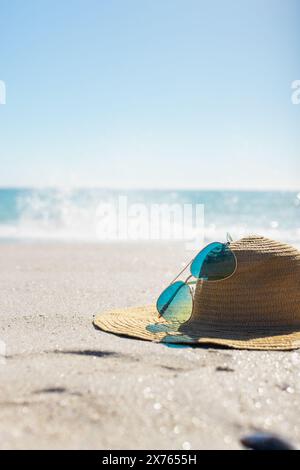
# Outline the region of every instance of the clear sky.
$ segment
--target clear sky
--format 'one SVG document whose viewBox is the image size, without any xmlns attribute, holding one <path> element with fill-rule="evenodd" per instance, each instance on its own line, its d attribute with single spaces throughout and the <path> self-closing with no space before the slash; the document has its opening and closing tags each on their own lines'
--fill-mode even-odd
<svg viewBox="0 0 300 470">
<path fill-rule="evenodd" d="M 300 0 L 20 0 L 0 0 L 0 79 L 6 82 L 6 105 L 0 105 L 0 186 L 79 186 L 187 188 L 298 189 L 300 185 L 300 106 L 291 104 L 291 82 L 300 78 Z"/>
</svg>

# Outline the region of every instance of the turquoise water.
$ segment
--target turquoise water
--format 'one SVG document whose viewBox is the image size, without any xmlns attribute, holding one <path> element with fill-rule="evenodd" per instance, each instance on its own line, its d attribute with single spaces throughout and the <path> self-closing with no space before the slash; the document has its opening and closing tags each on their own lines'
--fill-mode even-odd
<svg viewBox="0 0 300 470">
<path fill-rule="evenodd" d="M 115 231 L 110 226 L 116 216 L 127 217 L 124 213 L 118 212 L 120 196 L 127 201 L 128 207 L 134 204 L 141 208 L 144 227 L 148 222 L 149 214 L 147 210 L 154 204 L 174 204 L 178 206 L 185 204 L 204 204 L 204 237 L 206 241 L 223 240 L 228 230 L 234 238 L 251 233 L 261 234 L 300 246 L 300 192 L 253 192 L 231 191 L 152 191 L 148 190 L 124 191 L 93 189 L 82 190 L 26 189 L 0 189 L 0 241 L 11 240 L 70 240 L 97 241 L 116 238 Z M 147 238 L 144 232 L 140 231 L 136 238 Z M 106 216 L 105 234 L 101 221 Z M 184 223 L 192 225 L 193 221 L 187 219 Z"/>
</svg>

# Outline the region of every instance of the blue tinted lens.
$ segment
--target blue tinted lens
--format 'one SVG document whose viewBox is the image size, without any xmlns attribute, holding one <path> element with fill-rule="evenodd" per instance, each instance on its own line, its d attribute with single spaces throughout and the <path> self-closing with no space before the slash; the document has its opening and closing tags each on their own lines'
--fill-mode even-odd
<svg viewBox="0 0 300 470">
<path fill-rule="evenodd" d="M 166 320 L 178 322 L 182 323 L 186 321 L 190 318 L 192 311 L 193 305 L 193 301 L 190 289 L 188 285 L 181 281 L 177 281 L 168 287 L 162 292 L 157 301 L 157 309 L 161 316 L 163 316 Z"/>
<path fill-rule="evenodd" d="M 235 256 L 227 244 L 223 244 L 218 242 L 214 242 L 205 247 L 195 258 L 191 265 L 191 274 L 198 279 L 211 280 L 219 280 L 224 279 L 232 275 L 236 268 L 236 260 Z"/>
</svg>

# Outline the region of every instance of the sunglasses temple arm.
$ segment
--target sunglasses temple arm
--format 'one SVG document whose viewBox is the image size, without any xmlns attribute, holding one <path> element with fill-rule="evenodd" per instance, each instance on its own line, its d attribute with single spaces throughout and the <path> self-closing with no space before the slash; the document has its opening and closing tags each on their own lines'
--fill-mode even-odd
<svg viewBox="0 0 300 470">
<path fill-rule="evenodd" d="M 188 267 L 189 266 L 190 266 L 194 259 L 194 257 L 179 273 L 172 281 L 170 284 L 170 285 L 174 283 L 179 277 Z"/>
</svg>

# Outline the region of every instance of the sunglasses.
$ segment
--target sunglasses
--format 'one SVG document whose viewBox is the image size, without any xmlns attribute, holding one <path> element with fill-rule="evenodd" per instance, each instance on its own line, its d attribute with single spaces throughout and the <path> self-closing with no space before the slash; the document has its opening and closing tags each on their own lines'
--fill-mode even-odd
<svg viewBox="0 0 300 470">
<path fill-rule="evenodd" d="M 197 280 L 212 281 L 218 281 L 226 279 L 233 275 L 236 270 L 237 264 L 237 260 L 235 254 L 231 251 L 230 246 L 232 240 L 231 236 L 227 233 L 227 243 L 215 242 L 209 244 L 196 255 L 180 272 L 171 283 L 160 295 L 157 301 L 156 306 L 159 316 L 168 321 L 178 322 L 183 323 L 189 319 L 193 310 L 193 291 L 191 286 L 197 283 Z M 178 277 L 189 267 L 190 265 L 190 274 L 185 281 L 177 281 Z M 193 277 L 197 279 L 193 281 L 189 281 Z"/>
</svg>

